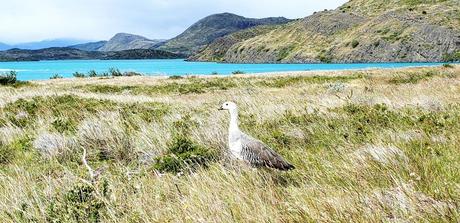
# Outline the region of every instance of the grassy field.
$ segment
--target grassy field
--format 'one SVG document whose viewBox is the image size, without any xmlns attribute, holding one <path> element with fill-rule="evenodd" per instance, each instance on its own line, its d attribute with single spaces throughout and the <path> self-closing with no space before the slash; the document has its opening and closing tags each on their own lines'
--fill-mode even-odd
<svg viewBox="0 0 460 223">
<path fill-rule="evenodd" d="M 134 77 L 63 79 L 33 82 L 16 86 L 0 86 L 0 218 L 2 222 L 348 222 L 460 222 L 460 66 L 446 67 L 332 72 L 302 72 L 270 75 L 245 75 L 175 78 Z M 283 172 L 266 169 L 254 169 L 228 159 L 226 152 L 226 133 L 228 113 L 216 111 L 221 103 L 230 100 L 239 104 L 242 129 L 265 142 L 296 166 L 295 171 Z M 97 176 L 92 178 L 82 160 L 83 149 L 87 151 L 86 160 Z"/>
</svg>

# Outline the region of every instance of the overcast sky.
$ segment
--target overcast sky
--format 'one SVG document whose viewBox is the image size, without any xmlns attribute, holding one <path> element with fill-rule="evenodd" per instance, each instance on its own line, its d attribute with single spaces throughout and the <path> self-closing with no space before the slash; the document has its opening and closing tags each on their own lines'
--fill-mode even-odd
<svg viewBox="0 0 460 223">
<path fill-rule="evenodd" d="M 282 16 L 290 18 L 301 18 L 323 9 L 334 9 L 347 1 L 345 0 L 219 0 L 0 0 L 0 42 L 15 43 L 60 38 L 72 38 L 90 40 L 102 40 L 107 39 L 119 32 L 124 32 L 142 35 L 154 39 L 167 39 L 179 34 L 196 21 L 210 14 L 225 12 L 230 12 L 244 16 L 257 18 L 275 16 Z"/>
</svg>

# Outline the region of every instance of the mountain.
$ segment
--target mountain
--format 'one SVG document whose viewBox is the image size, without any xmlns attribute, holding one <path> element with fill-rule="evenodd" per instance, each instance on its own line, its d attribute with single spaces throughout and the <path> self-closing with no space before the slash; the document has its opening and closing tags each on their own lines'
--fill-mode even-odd
<svg viewBox="0 0 460 223">
<path fill-rule="evenodd" d="M 185 56 L 183 55 L 173 53 L 166 51 L 151 49 L 130 49 L 132 50 L 114 51 L 109 52 L 105 52 L 104 51 L 105 55 L 99 59 L 103 59 L 118 60 L 135 59 L 174 59 L 185 58 Z"/>
<path fill-rule="evenodd" d="M 63 47 L 71 45 L 80 44 L 86 41 L 82 40 L 74 39 L 70 39 L 60 38 L 62 39 L 42 40 L 44 41 L 33 42 L 23 43 L 11 45 L 12 46 L 8 48 L 14 48 L 25 49 L 34 50 L 46 48 L 57 47 Z"/>
<path fill-rule="evenodd" d="M 161 42 L 163 40 L 151 40 L 146 38 L 142 36 L 124 33 L 118 33 L 107 42 L 101 47 L 97 50 L 100 51 L 117 51 L 135 49 L 148 49 L 153 47 Z"/>
<path fill-rule="evenodd" d="M 9 49 L 12 47 L 8 45 L 0 42 L 0 51 Z"/>
<path fill-rule="evenodd" d="M 202 50 L 198 53 L 189 57 L 188 60 L 191 61 L 206 61 L 223 62 L 225 55 L 230 48 L 234 45 L 238 43 L 255 37 L 259 35 L 265 34 L 279 27 L 275 25 L 261 25 L 236 32 L 217 39 L 208 45 Z"/>
<path fill-rule="evenodd" d="M 52 48 L 48 48 L 36 50 L 29 50 L 17 49 L 17 48 L 4 51 L 0 51 L 0 61 L 31 61 L 48 60 L 93 59 L 99 59 L 103 60 L 114 59 L 169 59 L 182 58 L 184 56 L 159 50 L 145 49 L 137 49 L 121 51 L 104 52 L 96 51 L 87 51 L 65 47 L 54 47 Z"/>
<path fill-rule="evenodd" d="M 67 47 L 72 48 L 87 51 L 97 51 L 104 46 L 107 42 L 108 41 L 99 41 L 97 42 L 92 42 L 80 44 L 69 46 Z"/>
<path fill-rule="evenodd" d="M 226 62 L 259 63 L 358 62 L 438 62 L 448 60 L 458 60 L 460 49 L 460 5 L 457 0 L 432 0 L 428 1 L 416 0 L 352 0 L 335 10 L 318 12 L 305 18 L 283 25 L 279 25 L 270 31 L 251 37 L 238 39 L 230 47 L 226 46 L 226 52 L 213 53 L 212 50 L 204 50 L 190 58 L 209 61 L 216 60 Z M 221 39 L 208 46 L 208 48 L 216 46 Z"/>
<path fill-rule="evenodd" d="M 98 52 L 83 51 L 77 49 L 57 47 L 48 48 L 36 50 L 20 49 L 16 48 L 5 51 L 0 51 L 0 61 L 28 61 L 51 60 L 79 59 L 92 59 L 97 58 L 102 56 L 102 53 Z"/>
<path fill-rule="evenodd" d="M 178 36 L 166 42 L 157 49 L 159 49 L 187 54 L 200 50 L 203 47 L 212 42 L 216 39 L 238 31 L 260 25 L 281 24 L 289 22 L 290 20 L 283 17 L 258 19 L 248 18 L 229 13 L 222 13 L 209 16 L 201 20 L 194 24 Z"/>
</svg>

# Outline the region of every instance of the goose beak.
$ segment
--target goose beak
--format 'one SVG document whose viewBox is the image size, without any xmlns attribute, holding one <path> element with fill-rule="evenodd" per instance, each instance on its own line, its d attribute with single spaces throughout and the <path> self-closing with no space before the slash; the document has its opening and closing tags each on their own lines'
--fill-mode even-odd
<svg viewBox="0 0 460 223">
<path fill-rule="evenodd" d="M 217 111 L 221 111 L 225 110 L 221 107 L 217 109 L 219 110 Z"/>
</svg>

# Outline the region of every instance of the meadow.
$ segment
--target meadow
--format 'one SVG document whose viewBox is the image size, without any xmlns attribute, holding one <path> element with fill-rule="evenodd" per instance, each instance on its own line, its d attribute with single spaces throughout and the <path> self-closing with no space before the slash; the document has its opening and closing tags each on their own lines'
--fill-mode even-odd
<svg viewBox="0 0 460 223">
<path fill-rule="evenodd" d="M 267 75 L 242 74 L 226 76 L 149 77 L 144 76 L 59 79 L 0 85 L 0 218 L 2 222 L 460 222 L 460 65 L 446 65 L 441 67 L 311 72 L 289 72 Z M 241 129 L 262 140 L 296 166 L 296 170 L 284 172 L 268 169 L 254 169 L 228 158 L 226 141 L 228 113 L 216 111 L 223 101 L 235 101 L 239 106 Z M 83 150 L 88 153 L 83 160 Z"/>
</svg>

